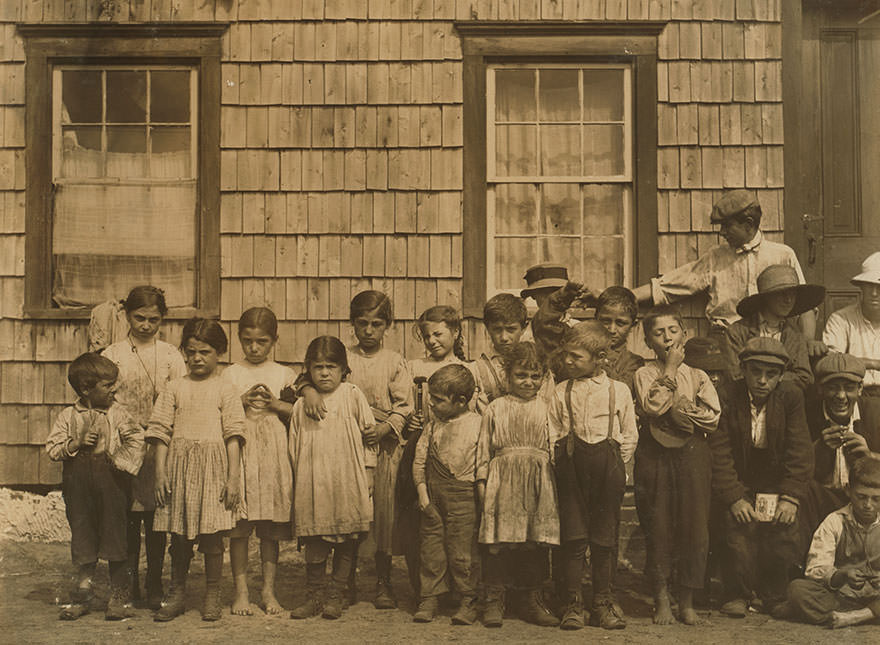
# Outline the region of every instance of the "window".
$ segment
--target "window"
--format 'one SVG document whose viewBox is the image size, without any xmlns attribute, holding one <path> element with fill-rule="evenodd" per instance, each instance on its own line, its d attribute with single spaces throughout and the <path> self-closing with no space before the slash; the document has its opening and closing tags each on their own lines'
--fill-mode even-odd
<svg viewBox="0 0 880 645">
<path fill-rule="evenodd" d="M 463 252 L 470 262 L 463 276 L 462 298 L 465 315 L 479 317 L 485 299 L 500 291 L 518 292 L 524 285 L 522 276 L 531 264 L 549 261 L 567 264 L 571 276 L 595 289 L 614 284 L 634 285 L 644 282 L 657 271 L 657 36 L 666 24 L 652 21 L 612 22 L 533 22 L 458 22 L 455 26 L 463 41 L 464 139 Z"/>
<path fill-rule="evenodd" d="M 154 284 L 164 289 L 173 315 L 216 314 L 219 306 L 219 172 L 220 38 L 224 25 L 194 23 L 177 25 L 19 25 L 19 31 L 25 38 L 27 66 L 27 144 L 28 166 L 26 244 L 26 314 L 39 317 L 86 316 L 90 306 L 111 298 L 121 298 L 136 284 Z"/>
<path fill-rule="evenodd" d="M 567 265 L 571 273 L 590 285 L 628 284 L 632 281 L 633 246 L 632 229 L 632 134 L 631 69 L 628 64 L 596 64 L 492 65 L 487 68 L 487 283 L 489 294 L 499 291 L 519 291 L 526 268 L 537 262 L 557 261 Z"/>
</svg>

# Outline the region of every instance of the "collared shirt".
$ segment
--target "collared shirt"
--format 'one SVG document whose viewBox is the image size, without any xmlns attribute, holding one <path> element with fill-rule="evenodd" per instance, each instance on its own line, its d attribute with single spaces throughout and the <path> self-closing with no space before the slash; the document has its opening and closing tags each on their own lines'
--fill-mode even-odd
<svg viewBox="0 0 880 645">
<path fill-rule="evenodd" d="M 880 324 L 873 323 L 864 317 L 859 303 L 855 303 L 835 311 L 828 317 L 823 334 L 823 342 L 830 350 L 850 354 L 857 357 L 875 359 L 880 359 Z M 880 370 L 867 369 L 863 382 L 865 386 L 880 385 Z"/>
<path fill-rule="evenodd" d="M 772 338 L 776 340 L 782 341 L 782 332 L 786 322 L 784 319 L 778 323 L 769 323 L 760 312 L 758 314 L 758 333 L 760 337 Z"/>
<path fill-rule="evenodd" d="M 757 293 L 757 277 L 766 267 L 777 264 L 786 264 L 796 269 L 799 283 L 805 283 L 802 271 L 794 251 L 786 245 L 767 240 L 759 230 L 751 241 L 735 250 L 725 243 L 718 245 L 696 260 L 678 267 L 657 278 L 651 280 L 652 299 L 656 305 L 666 304 L 700 292 L 708 291 L 709 299 L 705 312 L 712 326 L 725 328 L 740 318 L 736 311 L 736 306 L 744 297 Z"/>
<path fill-rule="evenodd" d="M 610 438 L 615 440 L 620 446 L 621 459 L 627 463 L 634 453 L 638 439 L 635 413 L 631 392 L 625 384 L 608 378 L 603 371 L 597 375 L 589 378 L 575 379 L 572 387 L 571 398 L 574 421 L 572 425 L 566 401 L 567 382 L 560 383 L 553 391 L 549 406 L 550 438 L 550 446 L 554 445 L 557 440 L 569 434 L 570 429 L 573 425 L 576 436 L 588 443 L 595 444 L 609 438 L 608 432 L 610 401 L 610 387 L 614 387 L 615 400 L 613 424 Z"/>
<path fill-rule="evenodd" d="M 488 460 L 478 462 L 477 454 L 482 420 L 479 414 L 469 411 L 453 419 L 442 421 L 436 418 L 427 424 L 417 444 L 413 464 L 413 478 L 416 485 L 426 482 L 426 465 L 430 453 L 448 469 L 457 481 L 472 482 L 486 479 L 488 467 Z"/>
<path fill-rule="evenodd" d="M 831 589 L 831 578 L 836 571 L 845 567 L 855 567 L 862 571 L 876 576 L 880 570 L 880 516 L 869 526 L 863 526 L 854 517 L 851 505 L 849 504 L 829 514 L 820 525 L 814 534 L 806 562 L 805 577 L 819 582 L 823 582 Z M 867 581 L 860 589 L 855 589 L 846 584 L 836 591 L 845 597 L 860 598 L 880 595 L 880 591 Z"/>
<path fill-rule="evenodd" d="M 849 482 L 849 470 L 843 446 L 840 446 L 834 450 L 834 466 L 828 480 L 822 483 L 832 488 L 840 490 L 844 489 Z M 853 432 L 854 428 L 854 422 L 860 420 L 860 412 L 857 402 L 854 407 L 848 423 L 847 432 Z M 837 422 L 831 419 L 824 404 L 823 405 L 823 413 L 828 425 L 839 425 Z"/>
<path fill-rule="evenodd" d="M 753 448 L 766 449 L 767 445 L 766 414 L 767 407 L 766 402 L 759 407 L 755 405 L 752 395 L 749 393 L 751 423 L 751 435 Z"/>
</svg>

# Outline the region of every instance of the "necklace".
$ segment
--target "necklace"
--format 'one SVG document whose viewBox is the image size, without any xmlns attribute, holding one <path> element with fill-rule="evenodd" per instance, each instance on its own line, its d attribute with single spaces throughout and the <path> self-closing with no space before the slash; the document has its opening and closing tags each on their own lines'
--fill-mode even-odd
<svg viewBox="0 0 880 645">
<path fill-rule="evenodd" d="M 158 392 L 156 386 L 156 380 L 158 377 L 158 349 L 154 339 L 153 346 L 154 352 L 154 366 L 153 375 L 151 375 L 142 358 L 129 333 L 128 338 L 132 351 L 135 355 L 140 365 L 148 379 L 151 385 L 153 401 L 157 400 Z"/>
</svg>

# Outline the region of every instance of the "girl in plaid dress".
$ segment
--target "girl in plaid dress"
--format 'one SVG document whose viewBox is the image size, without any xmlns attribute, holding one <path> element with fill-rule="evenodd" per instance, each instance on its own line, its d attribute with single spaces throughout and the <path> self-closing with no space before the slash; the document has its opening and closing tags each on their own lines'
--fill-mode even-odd
<svg viewBox="0 0 880 645">
<path fill-rule="evenodd" d="M 217 620 L 221 617 L 220 586 L 225 534 L 234 527 L 241 510 L 241 470 L 240 447 L 244 440 L 245 420 L 239 393 L 232 383 L 220 377 L 216 371 L 219 356 L 227 351 L 227 336 L 218 322 L 194 317 L 184 325 L 181 346 L 189 371 L 187 376 L 171 381 L 156 401 L 146 435 L 156 448 L 155 529 L 172 533 L 170 550 L 172 570 L 171 586 L 167 598 L 154 617 L 156 621 L 168 621 L 185 612 L 184 596 L 186 580 L 196 540 L 205 560 L 206 588 L 202 616 L 204 620 Z"/>
</svg>

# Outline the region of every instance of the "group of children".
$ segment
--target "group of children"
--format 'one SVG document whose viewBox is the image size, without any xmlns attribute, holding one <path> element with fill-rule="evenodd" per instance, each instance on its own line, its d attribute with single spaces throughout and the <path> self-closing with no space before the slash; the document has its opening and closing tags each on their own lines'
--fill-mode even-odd
<svg viewBox="0 0 880 645">
<path fill-rule="evenodd" d="M 234 585 L 233 614 L 251 614 L 247 580 L 248 538 L 255 530 L 259 539 L 263 586 L 259 606 L 269 615 L 283 612 L 274 590 L 280 541 L 296 539 L 304 548 L 307 595 L 290 616 L 338 618 L 356 598 L 359 545 L 370 532 L 375 542 L 376 608 L 393 609 L 397 604 L 391 583 L 392 555 L 403 555 L 419 602 L 413 620 L 430 623 L 447 591 L 458 600 L 452 623 L 501 627 L 508 600 L 523 619 L 542 626 L 624 628 L 627 622 L 614 594 L 620 515 L 630 461 L 654 602 L 654 622 L 695 624 L 694 596 L 707 581 L 707 562 L 720 563 L 726 596 L 722 613 L 744 617 L 757 598 L 772 615 L 845 626 L 880 616 L 880 457 L 880 431 L 862 386 L 866 367 L 859 357 L 833 352 L 813 364 L 800 358 L 805 339 L 786 327 L 788 318 L 816 306 L 817 289 L 799 284 L 783 267 L 773 265 L 758 278 L 758 294 L 740 302 L 744 330 L 731 325 L 728 342 L 686 338 L 681 314 L 671 305 L 654 306 L 641 321 L 650 361 L 626 349 L 639 315 L 636 296 L 624 287 L 610 287 L 592 301 L 596 319 L 573 324 L 566 312 L 588 292 L 568 279 L 563 267 L 544 265 L 530 269 L 528 292 L 541 305 L 530 323 L 523 299 L 503 292 L 487 301 L 482 317 L 492 350 L 469 363 L 464 355 L 461 317 L 453 307 L 438 305 L 423 312 L 416 326 L 426 357 L 408 361 L 382 344 L 394 320 L 391 299 L 381 291 L 361 291 L 350 303 L 354 345 L 321 335 L 307 345 L 302 375 L 271 359 L 278 336 L 276 316 L 265 307 L 245 310 L 237 326 L 244 359 L 219 369 L 229 341 L 219 322 L 195 317 L 184 325 L 178 349 L 156 338 L 167 309 L 160 289 L 136 287 L 123 304 L 131 330 L 124 341 L 74 359 L 67 376 L 79 399 L 59 416 L 47 441 L 49 456 L 64 462 L 63 486 L 78 584 L 60 618 L 73 620 L 89 610 L 96 560 L 108 560 L 112 587 L 106 619 L 126 618 L 141 590 L 137 576 L 142 524 L 147 554 L 146 599 L 157 621 L 170 621 L 185 611 L 185 586 L 195 544 L 206 562 L 203 620 L 219 620 L 224 537 L 228 537 Z M 166 595 L 161 585 L 166 533 L 170 533 L 171 581 Z M 588 553 L 593 600 L 585 606 L 581 589 Z M 873 286 L 863 298 L 870 306 L 880 295 Z M 805 405 L 804 389 L 815 387 L 817 394 Z"/>
</svg>

